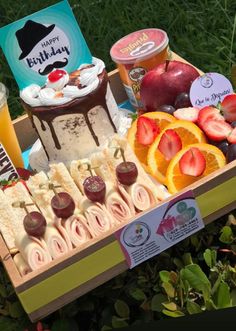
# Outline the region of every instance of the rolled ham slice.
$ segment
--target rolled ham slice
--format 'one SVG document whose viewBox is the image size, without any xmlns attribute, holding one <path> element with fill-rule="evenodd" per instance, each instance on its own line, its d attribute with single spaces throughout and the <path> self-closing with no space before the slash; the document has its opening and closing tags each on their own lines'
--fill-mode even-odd
<svg viewBox="0 0 236 331">
<path fill-rule="evenodd" d="M 87 222 L 84 216 L 82 215 L 78 215 L 76 216 L 74 215 L 72 216 L 66 220 L 62 220 L 62 219 L 58 220 L 58 221 L 62 227 L 64 227 L 68 234 L 72 242 L 75 247 L 78 247 L 86 243 L 93 238 L 92 232 L 90 228 L 88 227 Z"/>
<path fill-rule="evenodd" d="M 68 243 L 62 236 L 58 230 L 54 225 L 47 225 L 47 227 L 44 235 L 44 239 L 48 248 L 49 251 L 53 259 L 54 259 L 60 256 L 60 255 L 64 255 L 66 253 L 71 249 L 72 249 L 72 245 L 70 241 L 68 246 Z"/>
<path fill-rule="evenodd" d="M 22 256 L 26 262 L 32 270 L 36 270 L 49 263 L 52 259 L 47 246 L 44 240 L 43 239 L 39 239 L 35 237 L 29 236 L 26 233 L 20 232 L 16 237 L 15 241 L 18 248 Z"/>
<path fill-rule="evenodd" d="M 105 204 L 94 204 L 93 211 L 99 207 L 99 214 L 101 214 L 101 209 L 108 214 L 111 221 L 111 227 L 132 217 L 135 213 L 134 207 L 130 198 L 126 192 L 124 192 L 124 196 L 121 195 L 116 185 L 115 179 L 112 175 L 107 166 L 102 154 L 98 152 L 93 154 L 89 160 L 86 159 L 82 160 L 74 161 L 71 163 L 70 170 L 71 175 L 81 189 L 83 189 L 82 184 L 86 177 L 90 176 L 89 172 L 82 167 L 79 169 L 79 165 L 85 163 L 86 161 L 91 163 L 93 170 L 93 174 L 97 175 L 103 178 L 105 182 L 106 186 L 106 191 Z M 96 218 L 94 221 L 94 213 L 92 213 L 90 219 L 93 219 L 92 223 L 95 224 Z M 91 209 L 87 209 L 86 216 L 89 220 L 88 210 L 90 211 Z M 103 229 L 105 230 L 103 222 L 99 224 L 103 224 Z M 100 223 L 100 216 L 98 219 Z M 91 223 L 88 224 L 92 227 Z"/>
<path fill-rule="evenodd" d="M 105 203 L 107 209 L 112 216 L 120 223 L 128 220 L 135 215 L 135 211 L 133 203 L 132 203 L 130 198 L 122 187 L 120 186 L 115 187 L 115 185 L 110 182 L 106 181 L 106 186 L 107 190 L 106 194 Z"/>
<path fill-rule="evenodd" d="M 108 161 L 103 152 L 94 153 L 91 157 L 91 163 L 95 170 L 96 174 L 102 177 L 106 184 L 106 193 L 105 204 L 108 211 L 119 223 L 126 221 L 135 215 L 135 209 L 132 201 L 129 195 L 122 186 L 117 183 L 116 177 L 113 168 L 111 172 L 110 164 L 106 161 Z"/>
<path fill-rule="evenodd" d="M 75 202 L 79 211 L 85 216 L 87 221 L 87 225 L 93 236 L 98 236 L 111 228 L 115 224 L 115 220 L 111 216 L 104 205 L 102 204 L 92 202 L 84 196 L 82 190 L 80 190 L 71 176 L 64 164 L 60 163 L 50 165 L 51 171 L 49 172 L 49 176 L 51 180 L 59 185 L 73 197 L 73 199 L 75 195 Z M 78 174 L 78 178 L 82 177 Z M 79 171 L 77 166 L 77 171 Z"/>
<path fill-rule="evenodd" d="M 45 233 L 43 238 L 50 253 L 52 258 L 56 258 L 60 255 L 67 253 L 68 251 L 72 249 L 72 244 L 67 235 L 64 239 L 60 232 L 50 221 L 49 214 L 47 211 L 46 206 L 44 210 L 40 210 L 44 216 L 47 222 Z M 12 202 L 22 201 L 22 200 L 28 203 L 33 203 L 33 200 L 25 186 L 20 182 L 15 185 L 5 190 Z M 16 220 L 21 224 L 20 232 L 26 233 L 23 227 L 23 220 L 26 214 L 24 208 L 14 208 L 14 212 Z M 31 211 L 40 211 L 35 204 L 32 206 L 26 207 Z M 40 199 L 37 199 L 37 203 L 40 204 Z M 18 240 L 17 242 L 19 245 L 20 243 Z"/>
<path fill-rule="evenodd" d="M 88 223 L 89 229 L 90 229 L 92 234 L 96 237 L 104 233 L 110 229 L 115 225 L 115 221 L 111 216 L 105 207 L 105 206 L 99 203 L 94 203 L 89 200 L 85 197 L 84 197 L 80 200 L 80 204 L 79 206 L 85 215 Z"/>
<path fill-rule="evenodd" d="M 157 198 L 156 200 L 151 190 L 145 185 L 141 183 L 137 182 L 136 182 L 130 186 L 126 186 L 126 189 L 130 196 L 135 207 L 138 211 L 142 211 L 146 210 L 152 206 L 154 206 L 155 203 L 157 203 Z"/>
<path fill-rule="evenodd" d="M 14 255 L 13 260 L 18 270 L 22 277 L 23 276 L 24 276 L 32 271 L 30 267 L 26 262 L 22 256 L 21 253 L 18 253 Z"/>
<path fill-rule="evenodd" d="M 48 225 L 55 226 L 59 233 L 62 237 L 66 243 L 69 251 L 73 248 L 71 239 L 65 228 L 61 224 L 58 219 L 55 215 L 51 207 L 51 200 L 54 195 L 54 192 L 48 188 L 48 179 L 45 173 L 42 172 L 30 177 L 28 181 L 27 180 L 27 185 L 29 189 L 39 208 L 46 219 Z"/>
</svg>

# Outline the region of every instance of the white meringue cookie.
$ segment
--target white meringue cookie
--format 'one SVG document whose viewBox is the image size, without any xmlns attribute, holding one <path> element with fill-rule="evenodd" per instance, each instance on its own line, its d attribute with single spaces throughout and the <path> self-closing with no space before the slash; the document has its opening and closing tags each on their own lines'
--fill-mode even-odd
<svg viewBox="0 0 236 331">
<path fill-rule="evenodd" d="M 40 100 L 38 98 L 39 93 L 41 89 L 41 88 L 39 85 L 35 84 L 31 84 L 31 85 L 25 88 L 21 91 L 20 92 L 20 96 L 25 103 L 29 104 L 34 107 L 40 106 L 41 104 Z"/>
</svg>

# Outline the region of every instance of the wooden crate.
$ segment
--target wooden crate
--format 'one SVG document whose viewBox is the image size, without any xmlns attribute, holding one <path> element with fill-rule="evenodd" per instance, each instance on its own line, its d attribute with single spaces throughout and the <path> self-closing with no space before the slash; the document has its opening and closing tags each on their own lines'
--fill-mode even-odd
<svg viewBox="0 0 236 331">
<path fill-rule="evenodd" d="M 105 234 L 99 241 L 92 240 L 82 248 L 76 248 L 64 256 L 52 261 L 50 264 L 43 267 L 38 271 L 34 271 L 23 277 L 19 273 L 8 250 L 2 237 L 0 235 L 0 253 L 3 263 L 18 296 L 23 306 L 31 321 L 35 321 L 49 314 L 100 285 L 126 270 L 128 266 L 119 244 L 114 235 L 114 229 Z M 170 200 L 188 190 L 192 189 L 205 224 L 207 224 L 236 208 L 236 161 L 234 161 L 212 174 L 200 180 L 179 193 L 169 198 Z M 34 143 L 37 137 L 26 114 L 15 121 L 14 125 L 23 151 Z M 109 74 L 112 90 L 117 102 L 120 103 L 126 100 L 127 98 L 119 77 L 118 71 L 114 70 Z M 128 222 L 136 220 L 141 216 L 150 212 L 150 210 L 158 209 L 162 204 L 142 213 Z M 185 61 L 174 54 L 174 58 Z"/>
</svg>

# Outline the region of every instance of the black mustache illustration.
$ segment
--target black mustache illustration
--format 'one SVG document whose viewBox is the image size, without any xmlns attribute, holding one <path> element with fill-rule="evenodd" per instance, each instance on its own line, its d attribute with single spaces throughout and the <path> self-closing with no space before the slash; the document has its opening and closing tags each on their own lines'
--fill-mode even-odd
<svg viewBox="0 0 236 331">
<path fill-rule="evenodd" d="M 52 64 L 47 65 L 43 71 L 42 72 L 40 68 L 38 71 L 38 73 L 41 75 L 46 75 L 50 73 L 55 67 L 55 69 L 57 68 L 61 68 L 67 65 L 68 64 L 68 60 L 67 58 L 63 58 L 65 59 L 64 63 L 63 61 L 57 61 Z"/>
</svg>

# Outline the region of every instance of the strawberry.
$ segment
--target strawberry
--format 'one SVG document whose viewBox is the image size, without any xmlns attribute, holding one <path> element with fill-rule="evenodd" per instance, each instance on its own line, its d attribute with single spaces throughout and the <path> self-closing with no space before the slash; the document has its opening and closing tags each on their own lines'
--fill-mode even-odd
<svg viewBox="0 0 236 331">
<path fill-rule="evenodd" d="M 23 180 L 28 180 L 31 175 L 33 174 L 30 170 L 23 168 L 16 168 L 18 174 L 20 178 L 25 179 Z"/>
<path fill-rule="evenodd" d="M 182 143 L 181 139 L 177 133 L 172 129 L 167 129 L 162 135 L 159 143 L 158 146 L 159 151 L 161 152 L 167 161 L 171 160 L 182 147 Z"/>
<path fill-rule="evenodd" d="M 231 95 L 227 95 L 223 100 L 221 104 L 221 109 L 223 113 L 225 120 L 231 123 L 231 122 L 236 121 L 236 94 L 229 94 Z"/>
<path fill-rule="evenodd" d="M 201 109 L 200 110 L 198 116 L 198 121 L 197 121 L 200 128 L 203 128 L 205 122 L 210 119 L 221 121 L 224 121 L 224 117 L 220 114 L 220 110 L 218 108 L 211 106 L 207 106 Z"/>
<path fill-rule="evenodd" d="M 181 173 L 185 175 L 196 176 L 201 176 L 205 170 L 206 166 L 206 161 L 204 156 L 201 151 L 197 148 L 196 147 L 192 147 L 185 153 L 184 153 L 179 162 L 179 166 Z"/>
<path fill-rule="evenodd" d="M 236 126 L 230 133 L 227 138 L 228 142 L 232 144 L 236 144 Z"/>
<path fill-rule="evenodd" d="M 160 130 L 160 128 L 159 128 L 154 120 L 144 116 L 140 116 L 137 121 L 137 134 L 136 132 L 137 141 L 141 144 L 147 146 L 145 145 L 150 145 L 155 139 L 158 134 L 159 134 Z"/>
<path fill-rule="evenodd" d="M 194 107 L 189 107 L 187 108 L 180 108 L 176 110 L 173 114 L 177 119 L 181 120 L 185 120 L 190 121 L 196 123 L 198 119 L 198 115 L 200 110 Z"/>
<path fill-rule="evenodd" d="M 210 139 L 214 141 L 221 141 L 227 138 L 231 131 L 232 131 L 232 127 L 228 123 L 224 121 L 220 121 L 211 119 L 208 119 L 203 125 L 202 129 L 208 137 Z"/>
<path fill-rule="evenodd" d="M 21 182 L 27 189 L 28 191 L 28 188 L 26 184 L 25 180 L 21 179 L 17 179 L 15 180 L 8 181 L 6 180 L 0 181 L 0 187 L 3 191 L 4 190 L 10 187 L 14 186 L 19 182 Z"/>
</svg>

